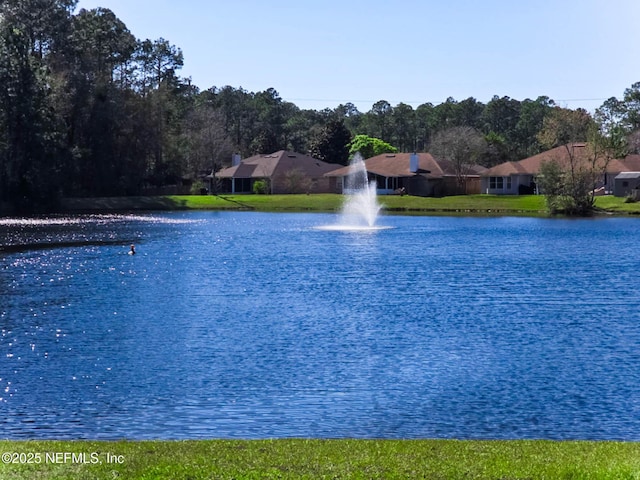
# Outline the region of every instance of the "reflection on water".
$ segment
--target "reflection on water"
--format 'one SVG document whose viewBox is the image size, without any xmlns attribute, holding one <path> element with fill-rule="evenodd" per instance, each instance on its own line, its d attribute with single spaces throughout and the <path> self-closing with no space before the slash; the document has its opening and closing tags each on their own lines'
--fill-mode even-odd
<svg viewBox="0 0 640 480">
<path fill-rule="evenodd" d="M 178 224 L 181 223 L 192 223 L 196 220 L 191 219 L 169 218 L 161 216 L 153 215 L 115 214 L 89 214 L 91 215 L 59 216 L 29 217 L 16 218 L 8 217 L 0 217 L 0 227 L 39 227 L 80 225 L 110 225 L 125 222 L 160 223 Z"/>
<path fill-rule="evenodd" d="M 144 224 L 179 224 L 194 223 L 194 219 L 174 218 L 152 215 L 113 214 L 40 217 L 6 218 L 0 217 L 0 252 L 14 252 L 41 249 L 84 246 L 91 245 L 100 245 L 119 244 L 127 239 L 117 234 L 115 230 L 125 225 Z M 132 241 L 136 239 L 135 235 L 128 239 Z"/>
<path fill-rule="evenodd" d="M 97 216 L 28 220 L 3 220 L 0 231 L 0 349 L 0 407 L 5 413 L 0 424 L 6 438 L 200 438 L 241 437 L 526 438 L 639 439 L 640 413 L 636 400 L 640 387 L 640 296 L 636 290 L 635 218 L 582 221 L 504 218 L 384 217 L 379 223 L 392 228 L 370 232 L 334 232 L 314 228 L 335 222 L 330 215 L 201 212 L 127 216 Z M 127 255 L 130 242 L 137 245 L 138 256 Z"/>
</svg>

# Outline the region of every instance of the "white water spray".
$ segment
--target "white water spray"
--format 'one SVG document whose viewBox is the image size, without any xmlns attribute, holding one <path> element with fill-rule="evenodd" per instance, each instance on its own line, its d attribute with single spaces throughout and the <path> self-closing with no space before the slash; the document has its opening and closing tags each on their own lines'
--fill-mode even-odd
<svg viewBox="0 0 640 480">
<path fill-rule="evenodd" d="M 326 230 L 378 230 L 388 227 L 381 227 L 376 225 L 377 218 L 381 207 L 377 200 L 377 186 L 375 181 L 369 182 L 365 165 L 361 154 L 357 152 L 350 163 L 349 172 L 345 180 L 343 191 L 346 198 L 337 224 L 328 226 L 319 227 Z"/>
<path fill-rule="evenodd" d="M 341 223 L 345 225 L 359 226 L 374 228 L 380 208 L 380 206 L 377 201 L 377 195 L 376 191 L 377 187 L 375 180 L 369 182 L 365 165 L 360 152 L 356 153 L 351 162 L 348 175 L 346 179 L 344 192 L 347 196 L 346 200 L 343 206 L 341 216 Z"/>
</svg>

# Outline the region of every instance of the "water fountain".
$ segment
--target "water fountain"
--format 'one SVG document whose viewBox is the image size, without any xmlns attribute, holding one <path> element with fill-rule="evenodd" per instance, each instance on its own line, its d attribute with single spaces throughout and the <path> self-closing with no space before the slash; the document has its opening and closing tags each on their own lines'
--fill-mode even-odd
<svg viewBox="0 0 640 480">
<path fill-rule="evenodd" d="M 358 151 L 353 158 L 349 167 L 349 172 L 345 179 L 343 191 L 346 197 L 346 199 L 341 211 L 337 224 L 321 227 L 322 229 L 331 230 L 378 230 L 386 228 L 376 225 L 377 218 L 381 207 L 377 200 L 377 187 L 375 181 L 369 182 L 365 165 L 361 155 Z"/>
</svg>

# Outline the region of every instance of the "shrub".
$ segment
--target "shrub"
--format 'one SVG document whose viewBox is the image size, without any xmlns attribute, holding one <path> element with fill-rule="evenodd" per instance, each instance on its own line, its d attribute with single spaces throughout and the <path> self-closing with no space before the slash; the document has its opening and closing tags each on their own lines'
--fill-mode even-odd
<svg viewBox="0 0 640 480">
<path fill-rule="evenodd" d="M 193 195 L 201 195 L 209 193 L 207 187 L 203 181 L 199 180 L 193 183 L 190 189 L 190 194 Z"/>
<path fill-rule="evenodd" d="M 269 192 L 269 188 L 267 180 L 256 180 L 253 184 L 253 193 L 256 194 L 268 194 Z"/>
</svg>

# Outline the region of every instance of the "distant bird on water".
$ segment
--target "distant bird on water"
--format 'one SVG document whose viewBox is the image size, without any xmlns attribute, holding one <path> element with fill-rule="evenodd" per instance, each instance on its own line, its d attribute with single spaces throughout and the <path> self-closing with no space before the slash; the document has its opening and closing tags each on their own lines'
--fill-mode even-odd
<svg viewBox="0 0 640 480">
<path fill-rule="evenodd" d="M 130 255 L 135 255 L 136 253 L 135 249 L 135 245 L 132 244 L 130 247 L 130 251 L 127 253 Z"/>
</svg>

